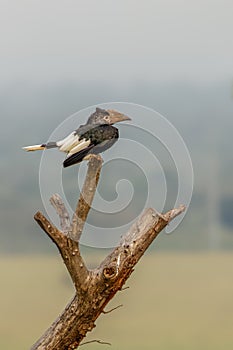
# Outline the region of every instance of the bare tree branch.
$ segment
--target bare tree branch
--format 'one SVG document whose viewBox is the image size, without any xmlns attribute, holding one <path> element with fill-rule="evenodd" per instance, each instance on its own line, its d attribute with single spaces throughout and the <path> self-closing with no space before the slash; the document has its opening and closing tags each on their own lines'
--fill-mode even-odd
<svg viewBox="0 0 233 350">
<path fill-rule="evenodd" d="M 157 236 L 170 221 L 185 210 L 184 206 L 172 210 L 164 214 L 159 214 L 153 209 L 149 208 L 143 213 L 125 235 L 121 239 L 118 246 L 112 251 L 96 269 L 89 271 L 86 267 L 80 253 L 79 247 L 79 243 L 70 237 L 80 238 L 95 192 L 99 177 L 102 163 L 102 159 L 98 156 L 90 156 L 87 174 L 82 191 L 69 232 L 71 232 L 71 237 L 66 236 L 52 224 L 39 212 L 35 215 L 35 219 L 57 246 L 60 252 L 75 286 L 76 290 L 76 294 L 72 300 L 58 318 L 38 341 L 32 346 L 31 350 L 67 350 L 76 349 L 88 332 L 92 330 L 95 326 L 95 320 L 99 317 L 101 313 L 105 313 L 104 308 L 117 292 L 122 290 L 122 287 L 133 271 L 135 266 L 148 247 Z M 65 222 L 62 217 L 64 210 L 59 210 L 60 221 Z M 63 227 L 67 227 L 64 223 Z"/>
<path fill-rule="evenodd" d="M 61 198 L 58 194 L 53 194 L 51 198 L 50 197 L 50 202 L 55 209 L 60 219 L 60 224 L 63 234 L 68 234 L 69 231 L 71 226 L 69 214 Z"/>
<path fill-rule="evenodd" d="M 45 218 L 42 213 L 37 213 L 34 218 L 42 228 L 49 236 L 57 246 L 60 252 L 64 262 L 76 287 L 78 293 L 85 291 L 87 287 L 86 285 L 88 281 L 90 273 L 89 273 L 81 256 L 78 241 L 80 237 L 93 200 L 100 173 L 102 162 L 102 158 L 97 155 L 92 155 L 88 164 L 87 174 L 79 200 L 73 218 L 72 224 L 70 224 L 70 220 L 68 212 L 60 196 L 56 194 L 51 197 L 50 201 L 58 214 L 59 215 L 62 232 L 58 229 Z"/>
<path fill-rule="evenodd" d="M 60 246 L 62 246 L 63 245 L 65 241 L 65 237 L 63 233 L 52 224 L 41 212 L 37 212 L 34 216 L 34 218 L 40 226 L 48 235 L 57 246 L 60 250 Z"/>
<path fill-rule="evenodd" d="M 103 313 L 104 314 L 108 314 L 116 310 L 121 307 L 123 307 L 123 304 L 121 304 L 107 311 L 103 310 L 102 314 Z"/>
<path fill-rule="evenodd" d="M 85 223 L 95 194 L 96 188 L 98 184 L 100 173 L 102 165 L 102 158 L 98 155 L 92 155 L 89 159 L 88 168 L 86 177 L 80 197 L 78 201 L 77 206 L 75 212 L 73 216 L 72 225 L 71 238 L 79 242 L 82 232 Z"/>
<path fill-rule="evenodd" d="M 59 230 L 49 221 L 45 218 L 43 214 L 39 212 L 37 212 L 34 217 L 37 222 L 48 236 L 49 236 L 56 245 L 61 255 L 69 273 L 79 293 L 80 292 L 87 287 L 85 287 L 89 277 L 89 272 L 85 265 L 80 253 L 78 242 L 74 241 L 65 235 Z"/>
<path fill-rule="evenodd" d="M 102 345 L 110 345 L 111 347 L 111 343 L 102 341 L 100 340 L 93 340 L 85 342 L 79 345 L 81 346 L 86 345 L 92 343 L 98 343 Z"/>
</svg>

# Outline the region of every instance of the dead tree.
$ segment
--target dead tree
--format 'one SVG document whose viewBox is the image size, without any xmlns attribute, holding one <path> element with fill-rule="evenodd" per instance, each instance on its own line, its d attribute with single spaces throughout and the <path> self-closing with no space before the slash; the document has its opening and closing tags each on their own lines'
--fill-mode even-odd
<svg viewBox="0 0 233 350">
<path fill-rule="evenodd" d="M 80 253 L 79 242 L 80 237 L 91 206 L 98 182 L 102 165 L 102 157 L 94 155 L 89 160 L 87 174 L 83 187 L 72 221 L 70 221 L 69 215 L 61 199 L 58 195 L 53 195 L 51 199 L 51 203 L 55 208 L 60 219 L 61 230 L 54 226 L 41 212 L 37 212 L 34 217 L 37 222 L 56 245 L 61 255 L 74 284 L 76 292 L 74 297 L 61 314 L 35 344 L 31 348 L 31 350 L 67 350 L 76 349 L 88 332 L 94 328 L 96 319 L 103 313 L 106 305 L 122 287 L 133 271 L 134 267 L 151 243 L 169 222 L 172 219 L 185 210 L 184 205 L 172 210 L 163 215 L 150 208 L 145 210 L 141 216 L 121 239 L 118 246 L 103 260 L 99 267 L 93 270 L 88 270 Z"/>
</svg>

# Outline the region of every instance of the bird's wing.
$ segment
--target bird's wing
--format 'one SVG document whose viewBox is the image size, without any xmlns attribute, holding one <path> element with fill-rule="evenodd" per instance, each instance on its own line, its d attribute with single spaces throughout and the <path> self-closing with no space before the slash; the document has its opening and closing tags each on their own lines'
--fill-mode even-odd
<svg viewBox="0 0 233 350">
<path fill-rule="evenodd" d="M 83 159 L 95 146 L 93 143 L 92 145 L 90 145 L 76 153 L 73 154 L 67 157 L 63 163 L 64 168 L 65 167 L 68 167 L 72 165 L 76 164 L 82 161 Z"/>
<path fill-rule="evenodd" d="M 71 147 L 67 156 L 69 157 L 74 154 L 80 152 L 81 150 L 85 150 L 87 146 L 88 147 L 89 146 L 91 142 L 90 140 L 83 139 L 79 141 L 79 142 L 72 145 L 72 149 Z"/>
<path fill-rule="evenodd" d="M 59 147 L 59 150 L 64 152 L 68 153 L 68 156 L 73 154 L 83 149 L 89 145 L 90 144 L 90 140 L 87 140 L 83 138 L 80 139 L 80 136 L 75 132 L 73 132 L 70 134 L 65 138 L 64 139 L 57 142 L 57 146 Z"/>
</svg>

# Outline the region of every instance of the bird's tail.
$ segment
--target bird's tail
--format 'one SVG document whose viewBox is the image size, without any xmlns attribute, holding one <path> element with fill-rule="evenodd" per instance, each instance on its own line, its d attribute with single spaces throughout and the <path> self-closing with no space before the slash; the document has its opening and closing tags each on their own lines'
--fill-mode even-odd
<svg viewBox="0 0 233 350">
<path fill-rule="evenodd" d="M 31 146 L 27 146 L 22 148 L 26 151 L 30 151 L 43 150 L 46 148 L 45 145 L 35 145 Z"/>
<path fill-rule="evenodd" d="M 50 148 L 54 148 L 57 147 L 57 143 L 55 142 L 50 142 L 46 144 L 37 145 L 27 146 L 22 148 L 26 151 L 33 151 L 42 150 Z"/>
</svg>

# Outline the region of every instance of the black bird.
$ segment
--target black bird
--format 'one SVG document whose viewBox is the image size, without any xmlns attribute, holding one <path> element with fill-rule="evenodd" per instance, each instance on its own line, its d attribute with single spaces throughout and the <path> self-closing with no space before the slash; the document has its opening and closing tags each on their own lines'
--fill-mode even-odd
<svg viewBox="0 0 233 350">
<path fill-rule="evenodd" d="M 43 149 L 57 148 L 61 151 L 67 153 L 67 157 L 63 163 L 64 168 L 80 162 L 90 153 L 98 154 L 108 149 L 116 142 L 119 137 L 119 133 L 117 128 L 112 126 L 114 124 L 122 121 L 131 120 L 129 117 L 114 110 L 105 110 L 97 107 L 96 110 L 88 119 L 86 124 L 82 125 L 76 130 L 74 131 L 65 138 L 56 142 L 49 142 L 45 144 L 23 147 L 24 150 L 28 151 L 45 150 Z"/>
</svg>

